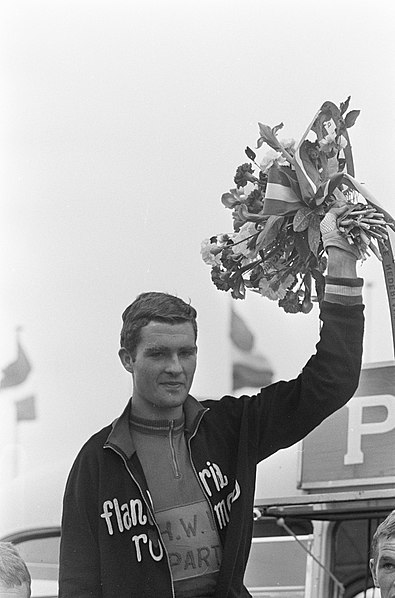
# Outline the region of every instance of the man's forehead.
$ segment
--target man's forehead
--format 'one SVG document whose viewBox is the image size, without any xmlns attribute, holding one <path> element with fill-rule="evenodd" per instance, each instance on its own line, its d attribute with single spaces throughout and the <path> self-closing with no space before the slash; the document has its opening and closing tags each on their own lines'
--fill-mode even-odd
<svg viewBox="0 0 395 598">
<path fill-rule="evenodd" d="M 168 343 L 179 342 L 188 345 L 195 345 L 195 332 L 191 322 L 186 322 L 171 324 L 158 321 L 151 321 L 141 329 L 141 339 L 148 345 L 165 345 Z"/>
<path fill-rule="evenodd" d="M 395 534 L 393 535 L 392 535 L 387 538 L 385 537 L 381 538 L 378 544 L 378 548 L 379 556 L 385 556 L 387 555 L 392 557 L 395 558 Z"/>
</svg>

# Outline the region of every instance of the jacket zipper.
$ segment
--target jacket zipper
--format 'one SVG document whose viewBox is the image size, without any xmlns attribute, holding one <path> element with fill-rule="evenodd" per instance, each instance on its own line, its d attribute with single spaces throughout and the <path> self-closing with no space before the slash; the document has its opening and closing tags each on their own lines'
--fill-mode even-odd
<svg viewBox="0 0 395 598">
<path fill-rule="evenodd" d="M 194 438 L 197 432 L 198 428 L 205 413 L 205 412 L 210 409 L 206 409 L 200 416 L 193 433 L 188 439 L 188 451 L 191 464 L 194 473 L 200 487 L 207 501 L 212 517 L 213 522 L 217 531 L 218 537 L 221 542 L 221 538 L 219 532 L 215 515 L 211 502 L 207 493 L 201 482 L 200 478 L 196 470 L 192 457 L 192 453 L 190 444 L 192 439 Z"/>
<path fill-rule="evenodd" d="M 130 470 L 127 464 L 126 460 L 122 454 L 112 446 L 104 446 L 104 448 L 108 448 L 114 451 L 122 460 L 126 469 L 133 481 L 139 489 L 141 497 L 145 504 L 149 512 L 158 534 L 159 541 L 166 556 L 170 579 L 171 584 L 172 598 L 175 598 L 174 586 L 173 581 L 170 562 L 168 552 L 162 540 L 160 529 L 156 521 L 155 515 L 154 515 L 152 499 L 150 494 L 148 491 L 148 495 L 150 499 L 150 503 L 146 500 L 145 495 L 140 485 Z"/>
<path fill-rule="evenodd" d="M 171 454 L 173 466 L 175 477 L 177 479 L 181 479 L 181 475 L 177 459 L 176 451 L 174 445 L 174 420 L 169 421 L 169 431 L 168 436 Z"/>
</svg>

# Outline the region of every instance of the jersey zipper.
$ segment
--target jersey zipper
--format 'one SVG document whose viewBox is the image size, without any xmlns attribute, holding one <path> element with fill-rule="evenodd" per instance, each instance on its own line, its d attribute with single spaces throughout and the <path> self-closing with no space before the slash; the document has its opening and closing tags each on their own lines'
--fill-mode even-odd
<svg viewBox="0 0 395 598">
<path fill-rule="evenodd" d="M 174 444 L 174 420 L 170 420 L 169 425 L 168 439 L 169 441 L 171 455 L 174 473 L 176 479 L 180 479 L 181 478 L 181 474 L 178 463 L 177 456 Z"/>
<path fill-rule="evenodd" d="M 122 460 L 126 469 L 129 474 L 131 478 L 138 488 L 141 496 L 150 514 L 152 520 L 156 528 L 158 535 L 159 541 L 166 556 L 171 586 L 172 598 L 175 598 L 175 594 L 170 562 L 168 552 L 162 538 L 159 526 L 157 524 L 153 508 L 153 504 L 151 496 L 149 492 L 147 492 L 150 502 L 146 501 L 145 495 L 140 485 L 129 468 L 126 460 L 122 453 L 118 451 L 115 447 L 108 445 L 103 447 L 104 449 L 108 448 L 114 451 Z"/>
</svg>

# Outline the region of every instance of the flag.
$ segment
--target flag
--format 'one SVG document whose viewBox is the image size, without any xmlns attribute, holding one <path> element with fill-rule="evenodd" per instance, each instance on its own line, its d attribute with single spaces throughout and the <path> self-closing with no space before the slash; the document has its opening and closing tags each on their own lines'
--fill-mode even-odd
<svg viewBox="0 0 395 598">
<path fill-rule="evenodd" d="M 231 326 L 230 335 L 232 343 L 232 367 L 233 389 L 234 391 L 244 387 L 259 388 L 266 386 L 272 382 L 273 375 L 273 371 L 268 361 L 260 352 L 255 349 L 255 341 L 254 336 L 240 316 L 232 308 L 231 313 Z"/>
<path fill-rule="evenodd" d="M 24 421 L 32 420 L 36 419 L 35 396 L 32 395 L 20 400 L 15 403 L 16 407 L 16 418 L 17 422 Z"/>
<path fill-rule="evenodd" d="M 28 376 L 31 370 L 31 366 L 25 352 L 22 347 L 19 340 L 17 342 L 17 359 L 2 370 L 3 377 L 0 383 L 0 390 L 18 385 L 24 382 Z"/>
</svg>

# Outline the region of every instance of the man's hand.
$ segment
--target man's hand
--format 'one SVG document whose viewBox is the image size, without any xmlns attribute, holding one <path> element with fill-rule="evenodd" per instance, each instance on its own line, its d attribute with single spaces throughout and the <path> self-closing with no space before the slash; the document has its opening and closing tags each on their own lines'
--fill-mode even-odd
<svg viewBox="0 0 395 598">
<path fill-rule="evenodd" d="M 356 266 L 357 259 L 361 257 L 359 250 L 354 244 L 350 244 L 345 237 L 338 229 L 337 224 L 338 217 L 348 210 L 348 205 L 337 200 L 322 220 L 320 226 L 324 246 L 328 255 L 328 276 L 353 278 L 357 277 Z"/>
</svg>

